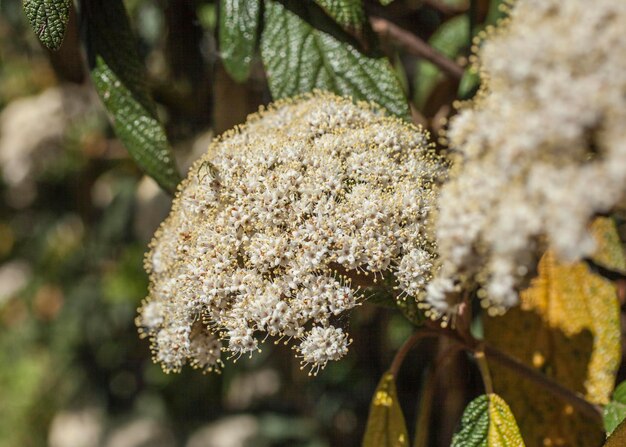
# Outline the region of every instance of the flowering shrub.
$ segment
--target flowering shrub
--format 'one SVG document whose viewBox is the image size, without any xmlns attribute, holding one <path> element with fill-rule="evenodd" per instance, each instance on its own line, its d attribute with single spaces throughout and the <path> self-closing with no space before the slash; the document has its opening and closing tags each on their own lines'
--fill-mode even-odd
<svg viewBox="0 0 626 447">
<path fill-rule="evenodd" d="M 410 445 L 399 372 L 411 348 L 426 338 L 445 338 L 448 343 L 431 344 L 419 354 L 420 369 L 412 371 L 411 381 L 422 384 L 414 445 L 423 447 L 439 435 L 454 446 L 599 446 L 610 434 L 606 447 L 626 445 L 626 385 L 618 386 L 622 351 L 620 306 L 626 291 L 626 260 L 623 249 L 626 178 L 626 4 L 617 0 L 417 1 L 349 0 L 221 0 L 214 2 L 167 2 L 167 33 L 151 30 L 158 16 L 143 17 L 139 28 L 148 42 L 167 34 L 166 57 L 140 46 L 148 54 L 145 68 L 122 0 L 57 1 L 24 0 L 25 14 L 43 44 L 53 51 L 53 65 L 82 57 L 78 39 L 84 39 L 89 73 L 116 135 L 142 170 L 174 197 L 169 215 L 157 230 L 145 260 L 150 286 L 135 321 L 164 372 L 180 372 L 186 364 L 206 372 L 225 369 L 225 360 L 252 356 L 270 343 L 290 345 L 301 368 L 314 375 L 364 342 L 354 331 L 362 314 L 386 322 L 375 342 L 396 352 L 372 397 L 362 447 Z M 475 385 L 470 377 L 455 398 L 436 406 L 433 398 L 451 392 L 437 378 L 460 350 L 472 354 L 447 375 L 464 376 L 472 366 L 483 380 Z M 271 98 L 275 101 L 211 142 L 181 181 L 178 148 L 201 145 Z M 14 151 L 6 150 L 3 175 L 11 185 Z M 280 374 L 268 370 L 269 383 L 262 396 L 280 389 Z M 63 43 L 77 14 L 82 25 L 70 47 Z M 55 316 L 63 301 L 53 286 L 41 299 L 52 301 Z M 337 410 L 331 423 L 341 428 L 357 423 Z M 114 196 L 105 183 L 92 192 L 104 204 Z M 429 432 L 431 406 L 440 409 L 440 429 Z M 91 153 L 121 158 L 111 147 L 93 144 Z M 13 191 L 14 205 L 27 206 L 36 199 Z M 140 381 L 118 373 L 111 389 Z M 370 307 L 348 324 L 354 308 L 367 305 L 386 307 L 389 312 Z M 186 40 L 195 42 L 195 53 L 178 52 Z M 47 154 L 37 134 L 30 145 Z M 229 107 L 242 102 L 239 118 Z M 248 381 L 251 390 L 263 376 Z M 211 32 L 196 34 L 199 24 Z M 174 152 L 170 136 L 180 143 Z M 468 404 L 462 416 L 458 402 Z M 431 130 L 441 137 L 430 141 Z"/>
<path fill-rule="evenodd" d="M 221 344 L 235 358 L 259 350 L 261 339 L 293 340 L 299 358 L 315 372 L 329 361 L 345 356 L 351 339 L 341 326 L 341 315 L 358 305 L 369 287 L 393 278 L 404 299 L 420 300 L 431 276 L 436 256 L 431 235 L 431 213 L 444 167 L 427 143 L 427 136 L 422 130 L 385 115 L 381 109 L 328 94 L 316 93 L 293 100 L 280 102 L 251 117 L 246 124 L 218 138 L 190 170 L 187 179 L 181 184 L 171 213 L 153 240 L 145 265 L 151 274 L 150 295 L 143 307 L 138 322 L 144 333 L 151 337 L 155 357 L 167 371 L 178 371 L 187 360 L 202 369 L 214 369 L 220 362 Z"/>
</svg>

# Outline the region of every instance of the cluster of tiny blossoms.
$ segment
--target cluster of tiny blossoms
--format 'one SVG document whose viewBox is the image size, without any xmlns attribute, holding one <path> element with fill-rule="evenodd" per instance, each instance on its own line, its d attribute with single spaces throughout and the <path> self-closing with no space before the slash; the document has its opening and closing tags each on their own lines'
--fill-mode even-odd
<svg viewBox="0 0 626 447">
<path fill-rule="evenodd" d="M 426 133 L 395 118 L 387 117 L 379 108 L 321 92 L 275 104 L 248 119 L 247 123 L 214 141 L 206 155 L 193 165 L 186 180 L 181 184 L 171 212 L 156 234 L 145 262 L 150 276 L 150 291 L 137 319 L 141 332 L 151 338 L 155 359 L 168 371 L 178 371 L 187 362 L 206 371 L 221 366 L 220 353 L 225 350 L 234 358 L 253 353 L 267 337 L 292 342 L 303 364 L 314 372 L 345 355 L 351 340 L 340 324 L 342 314 L 359 304 L 362 287 L 391 278 L 404 296 L 424 296 L 435 258 L 430 216 L 444 164 L 428 147 Z"/>
<path fill-rule="evenodd" d="M 483 303 L 493 313 L 498 313 L 517 303 L 516 288 L 526 276 L 546 242 L 566 261 L 579 259 L 592 253 L 594 246 L 587 225 L 594 214 L 608 211 L 622 200 L 626 187 L 626 41 L 626 2 L 601 0 L 591 3 L 583 0 L 517 0 L 513 5 L 510 16 L 497 28 L 488 32 L 477 58 L 483 86 L 476 99 L 461 110 L 451 123 L 448 134 L 449 146 L 458 154 L 449 183 L 441 191 L 437 232 L 442 268 L 429 287 L 429 302 L 443 312 L 450 312 L 455 293 L 467 280 L 478 280 Z"/>
</svg>

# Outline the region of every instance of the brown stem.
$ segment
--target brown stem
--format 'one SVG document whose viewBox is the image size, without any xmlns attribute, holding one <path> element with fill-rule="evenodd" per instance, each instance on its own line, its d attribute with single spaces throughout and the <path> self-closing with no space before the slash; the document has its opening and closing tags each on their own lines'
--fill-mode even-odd
<svg viewBox="0 0 626 447">
<path fill-rule="evenodd" d="M 483 382 L 486 394 L 493 394 L 494 392 L 491 376 L 485 354 L 484 347 L 481 343 L 474 353 L 474 357 L 478 365 L 479 369 Z"/>
<path fill-rule="evenodd" d="M 478 348 L 482 348 L 487 359 L 498 363 L 514 371 L 522 377 L 532 381 L 540 387 L 567 402 L 580 411 L 588 416 L 601 421 L 602 417 L 602 409 L 601 407 L 586 400 L 582 395 L 567 388 L 535 369 L 527 365 L 515 358 L 486 343 L 480 343 L 477 339 L 465 340 L 459 336 L 456 332 L 449 329 L 441 328 L 436 328 L 432 323 L 429 328 L 441 335 L 451 338 L 468 350 L 475 353 Z"/>
<path fill-rule="evenodd" d="M 438 353 L 435 364 L 426 371 L 427 376 L 424 384 L 422 396 L 420 401 L 415 431 L 414 442 L 414 447 L 424 447 L 428 445 L 430 424 L 433 402 L 435 395 L 436 387 L 439 374 L 443 366 L 459 351 L 464 348 L 457 344 L 453 344 Z"/>
<path fill-rule="evenodd" d="M 430 337 L 436 337 L 437 333 L 427 329 L 420 329 L 412 334 L 412 336 L 407 339 L 397 352 L 394 357 L 389 370 L 393 375 L 396 380 L 400 368 L 406 356 L 410 350 L 414 347 L 417 342 L 423 338 Z"/>
<path fill-rule="evenodd" d="M 444 72 L 454 79 L 460 80 L 463 75 L 464 69 L 455 62 L 433 48 L 417 36 L 405 30 L 385 19 L 377 17 L 371 17 L 370 22 L 374 31 L 381 36 L 390 38 L 397 44 L 405 49 L 408 53 L 425 59 L 437 66 Z"/>
<path fill-rule="evenodd" d="M 580 393 L 574 392 L 555 381 L 533 368 L 495 348 L 485 343 L 484 351 L 487 358 L 500 364 L 516 372 L 521 376 L 530 380 L 554 395 L 569 403 L 583 413 L 592 418 L 601 421 L 602 417 L 602 409 L 601 407 L 586 400 Z"/>
<path fill-rule="evenodd" d="M 451 6 L 445 3 L 440 0 L 422 0 L 423 4 L 437 10 L 445 15 L 455 15 L 466 12 L 469 7 L 468 1 L 464 3 L 459 6 Z"/>
<path fill-rule="evenodd" d="M 583 260 L 587 265 L 591 271 L 609 280 L 617 282 L 626 282 L 626 275 L 622 272 L 608 268 L 597 263 L 591 258 L 584 258 Z"/>
<path fill-rule="evenodd" d="M 64 39 L 62 45 L 57 51 L 53 51 L 46 48 L 46 52 L 53 68 L 60 80 L 79 84 L 83 83 L 86 77 L 86 73 L 79 36 L 79 29 L 78 20 L 75 8 L 72 2 Z"/>
</svg>

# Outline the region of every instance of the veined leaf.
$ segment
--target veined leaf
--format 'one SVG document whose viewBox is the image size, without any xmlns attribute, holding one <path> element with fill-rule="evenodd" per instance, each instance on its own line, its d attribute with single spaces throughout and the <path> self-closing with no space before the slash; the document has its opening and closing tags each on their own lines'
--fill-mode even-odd
<svg viewBox="0 0 626 447">
<path fill-rule="evenodd" d="M 243 82 L 249 75 L 256 44 L 260 17 L 260 0 L 220 0 L 219 25 L 219 47 L 226 71 L 238 82 Z"/>
<path fill-rule="evenodd" d="M 33 29 L 42 43 L 51 50 L 58 50 L 62 44 L 65 34 L 66 28 L 69 18 L 71 6 L 71 0 L 24 0 L 23 5 L 26 15 Z"/>
<path fill-rule="evenodd" d="M 603 417 L 606 434 L 610 435 L 616 428 L 626 417 L 626 381 L 616 387 L 611 400 L 605 407 Z"/>
<path fill-rule="evenodd" d="M 122 0 L 92 0 L 85 3 L 88 20 L 87 28 L 88 51 L 92 80 L 110 116 L 115 132 L 136 162 L 166 190 L 173 191 L 180 179 L 171 149 L 164 130 L 158 119 L 155 106 L 152 100 L 145 82 L 145 71 L 135 46 L 135 40 L 123 5 Z"/>
<path fill-rule="evenodd" d="M 362 445 L 364 447 L 405 447 L 409 445 L 408 433 L 403 413 L 399 405 L 394 377 L 392 373 L 388 372 L 383 375 L 380 381 L 374 395 L 370 406 L 370 410 L 365 433 Z"/>
<path fill-rule="evenodd" d="M 362 28 L 365 18 L 365 13 L 363 7 L 362 0 L 314 0 L 321 7 L 339 24 L 346 29 L 360 31 Z"/>
<path fill-rule="evenodd" d="M 533 280 L 529 288 L 520 294 L 521 308 L 510 310 L 505 316 L 485 319 L 485 337 L 495 346 L 510 353 L 525 363 L 538 369 L 573 391 L 584 394 L 588 400 L 600 404 L 606 404 L 613 389 L 615 376 L 621 358 L 619 308 L 615 287 L 611 282 L 591 272 L 585 263 L 561 264 L 552 252 L 547 252 L 539 262 L 538 277 Z M 517 416 L 521 431 L 528 443 L 542 445 L 547 443 L 577 446 L 599 445 L 603 437 L 603 432 L 596 422 L 579 413 L 575 409 L 545 393 L 537 393 L 533 385 L 493 362 L 492 367 L 495 390 L 505 398 Z M 614 224 L 608 219 L 598 219 L 592 226 L 600 251 L 594 257 L 597 262 L 609 263 L 608 267 L 616 268 L 624 262 L 622 250 L 612 247 L 613 255 L 607 255 L 606 248 L 611 240 L 618 241 Z"/>
<path fill-rule="evenodd" d="M 495 394 L 486 394 L 478 397 L 468 404 L 462 417 L 460 429 L 454 436 L 452 442 L 452 447 L 523 447 L 524 443 L 514 417 L 508 405 L 502 398 Z"/>
<path fill-rule="evenodd" d="M 310 25 L 309 21 L 323 20 L 308 3 L 297 0 L 287 0 L 279 2 L 275 0 L 268 0 L 265 4 L 265 27 L 261 41 L 261 52 L 268 75 L 270 89 L 275 99 L 292 96 L 317 89 L 329 91 L 344 96 L 350 96 L 356 100 L 364 100 L 376 102 L 395 115 L 409 119 L 408 105 L 400 84 L 389 61 L 384 58 L 368 57 L 346 41 L 339 40 L 336 36 Z"/>
</svg>

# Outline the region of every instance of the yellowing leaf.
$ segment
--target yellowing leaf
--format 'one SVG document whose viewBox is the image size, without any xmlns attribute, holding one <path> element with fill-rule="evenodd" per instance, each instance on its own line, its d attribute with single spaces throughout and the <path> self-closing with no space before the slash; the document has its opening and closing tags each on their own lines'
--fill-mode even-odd
<svg viewBox="0 0 626 447">
<path fill-rule="evenodd" d="M 524 443 L 514 417 L 508 405 L 500 396 L 494 393 L 480 396 L 469 403 L 463 414 L 459 431 L 453 436 L 452 447 L 524 447 Z"/>
<path fill-rule="evenodd" d="M 602 218 L 595 219 L 592 225 L 592 230 L 596 238 L 596 252 L 592 259 L 598 264 L 602 266 L 622 273 L 626 272 L 626 258 L 624 255 L 618 234 L 615 227 L 614 221 L 610 218 Z"/>
<path fill-rule="evenodd" d="M 561 264 L 550 250 L 540 260 L 537 276 L 520 296 L 521 306 L 500 317 L 485 319 L 485 336 L 489 342 L 554 379 L 570 389 L 585 395 L 588 400 L 600 404 L 607 403 L 614 386 L 615 375 L 621 359 L 619 309 L 615 287 L 611 282 L 591 272 L 585 263 Z M 538 391 L 533 384 L 494 363 L 492 367 L 495 390 L 507 400 L 517 417 L 522 434 L 529 445 L 553 445 L 584 446 L 600 444 L 603 434 L 600 424 L 580 414 L 571 407 L 548 394 Z M 614 225 L 610 220 L 598 219 L 592 226 L 600 251 L 593 257 L 597 263 L 617 270 L 625 262 Z"/>
<path fill-rule="evenodd" d="M 365 447 L 405 447 L 409 445 L 408 434 L 404 417 L 398 401 L 394 377 L 392 373 L 387 372 L 381 379 L 375 392 L 370 407 L 370 411 L 362 446 Z"/>
</svg>

